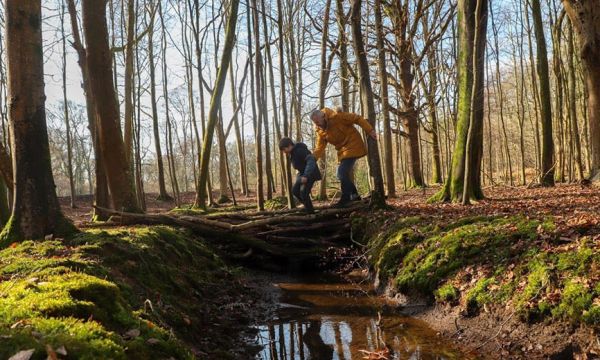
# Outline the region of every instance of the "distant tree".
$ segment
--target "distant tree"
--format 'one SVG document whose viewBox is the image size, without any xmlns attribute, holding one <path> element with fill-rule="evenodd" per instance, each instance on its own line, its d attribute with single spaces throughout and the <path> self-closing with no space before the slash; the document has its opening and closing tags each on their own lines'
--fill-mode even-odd
<svg viewBox="0 0 600 360">
<path fill-rule="evenodd" d="M 55 185 L 51 167 L 48 136 L 46 121 L 42 43 L 42 24 L 41 1 L 7 0 L 5 4 L 6 16 L 6 43 L 8 78 L 9 117 L 12 142 L 12 149 L 14 176 L 13 206 L 11 216 L 0 235 L 0 246 L 5 246 L 12 242 L 27 239 L 39 239 L 51 234 L 55 236 L 63 236 L 76 230 L 73 226 L 62 214 L 55 191 Z"/>
</svg>

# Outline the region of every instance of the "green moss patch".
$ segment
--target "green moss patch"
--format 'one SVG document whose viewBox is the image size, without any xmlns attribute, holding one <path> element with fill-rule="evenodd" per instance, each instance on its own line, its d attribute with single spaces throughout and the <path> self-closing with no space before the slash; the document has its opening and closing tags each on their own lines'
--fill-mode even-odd
<svg viewBox="0 0 600 360">
<path fill-rule="evenodd" d="M 524 321 L 539 321 L 547 319 L 558 319 L 600 326 L 600 246 L 589 239 L 583 238 L 573 243 L 560 245 L 553 242 L 555 227 L 551 219 L 530 219 L 518 216 L 510 217 L 492 217 L 481 216 L 462 218 L 450 223 L 436 224 L 425 218 L 405 218 L 387 226 L 385 231 L 371 238 L 368 243 L 369 263 L 380 277 L 388 280 L 398 290 L 406 293 L 417 292 L 443 303 L 460 304 L 466 314 L 475 315 L 485 306 L 511 306 Z"/>
<path fill-rule="evenodd" d="M 46 358 L 48 350 L 64 348 L 69 358 L 86 359 L 104 359 L 193 358 L 184 343 L 198 341 L 211 318 L 201 319 L 211 307 L 219 306 L 208 300 L 218 283 L 232 277 L 223 263 L 207 245 L 187 232 L 167 227 L 158 226 L 85 231 L 68 240 L 30 241 L 14 244 L 0 252 L 0 358 L 7 358 L 22 350 L 35 349 L 34 358 Z"/>
</svg>

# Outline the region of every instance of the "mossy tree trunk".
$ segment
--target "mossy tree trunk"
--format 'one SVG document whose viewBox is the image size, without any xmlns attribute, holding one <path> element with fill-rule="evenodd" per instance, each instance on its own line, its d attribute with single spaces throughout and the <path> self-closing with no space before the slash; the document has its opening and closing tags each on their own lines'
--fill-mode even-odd
<svg viewBox="0 0 600 360">
<path fill-rule="evenodd" d="M 7 60 L 10 133 L 12 141 L 12 162 L 14 174 L 12 213 L 0 236 L 0 246 L 6 246 L 12 242 L 27 239 L 39 239 L 51 234 L 62 236 L 76 229 L 62 214 L 56 194 L 54 181 L 52 172 L 46 121 L 42 43 L 42 24 L 41 1 L 7 0 L 5 4 L 6 18 L 6 42 Z"/>
<path fill-rule="evenodd" d="M 220 106 L 230 61 L 231 61 L 232 53 L 235 42 L 235 32 L 238 14 L 239 0 L 232 0 L 230 3 L 230 11 L 226 28 L 225 41 L 216 81 L 213 91 L 209 111 L 209 116 L 204 135 L 200 160 L 199 177 L 195 202 L 195 207 L 206 208 L 207 192 L 207 184 L 209 169 L 210 156 L 215 128 L 217 124 Z"/>
<path fill-rule="evenodd" d="M 458 5 L 459 35 L 458 74 L 458 110 L 456 126 L 456 140 L 452 160 L 452 164 L 449 175 L 443 187 L 431 200 L 440 201 L 467 202 L 472 199 L 483 199 L 483 193 L 481 189 L 481 163 L 483 152 L 483 131 L 484 97 L 483 86 L 488 0 L 459 0 Z"/>
<path fill-rule="evenodd" d="M 106 19 L 106 0 L 83 0 L 82 6 L 84 35 L 87 43 L 86 60 L 86 66 L 89 78 L 89 85 L 93 99 L 97 123 L 99 153 L 102 158 L 102 162 L 111 196 L 112 206 L 115 210 L 120 210 L 132 212 L 140 212 L 136 197 L 133 176 L 131 168 L 128 164 L 120 125 L 119 110 L 113 82 L 112 58 L 108 40 L 108 31 Z"/>
<path fill-rule="evenodd" d="M 542 141 L 541 172 L 540 183 L 544 186 L 554 186 L 554 174 L 555 170 L 554 157 L 554 150 L 552 112 L 550 86 L 546 42 L 544 32 L 540 2 L 539 0 L 531 0 L 532 15 L 534 24 L 534 29 L 536 38 L 537 52 L 536 66 L 539 80 L 540 93 L 542 128 Z"/>
<path fill-rule="evenodd" d="M 600 20 L 600 0 L 583 0 L 579 1 L 569 0 L 563 0 L 563 4 L 568 15 L 578 35 L 579 41 L 579 51 L 586 74 L 585 78 L 588 96 L 589 132 L 591 164 L 590 175 L 592 179 L 596 181 L 600 179 L 600 63 Z"/>
<path fill-rule="evenodd" d="M 362 106 L 367 116 L 369 123 L 375 128 L 375 123 L 376 115 L 374 103 L 374 98 L 370 79 L 368 63 L 366 52 L 362 35 L 361 22 L 361 10 L 362 0 L 353 0 L 351 4 L 351 25 L 353 37 L 353 43 L 357 61 Z M 371 205 L 376 208 L 385 207 L 384 187 L 378 146 L 377 141 L 370 137 L 367 138 L 368 150 L 368 161 L 370 174 L 373 180 L 373 189 L 371 193 Z"/>
</svg>

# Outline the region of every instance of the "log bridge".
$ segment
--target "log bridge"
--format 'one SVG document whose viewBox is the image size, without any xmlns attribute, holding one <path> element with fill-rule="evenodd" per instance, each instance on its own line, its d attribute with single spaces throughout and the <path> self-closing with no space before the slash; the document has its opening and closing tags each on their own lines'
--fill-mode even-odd
<svg viewBox="0 0 600 360">
<path fill-rule="evenodd" d="M 358 202 L 349 207 L 340 209 L 328 208 L 317 208 L 315 214 L 304 214 L 298 209 L 271 211 L 243 211 L 202 215 L 195 215 L 168 213 L 142 214 L 123 212 L 97 207 L 98 210 L 111 215 L 110 220 L 104 225 L 165 225 L 183 227 L 220 245 L 234 246 L 244 254 L 236 257 L 248 257 L 257 252 L 274 257 L 285 258 L 319 257 L 325 254 L 327 250 L 333 247 L 350 247 L 352 240 L 351 215 L 356 212 L 367 209 L 369 204 Z"/>
</svg>

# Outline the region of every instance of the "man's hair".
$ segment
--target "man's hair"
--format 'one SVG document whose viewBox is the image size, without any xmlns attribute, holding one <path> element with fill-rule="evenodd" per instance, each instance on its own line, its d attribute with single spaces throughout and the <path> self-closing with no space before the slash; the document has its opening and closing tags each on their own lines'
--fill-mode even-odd
<svg viewBox="0 0 600 360">
<path fill-rule="evenodd" d="M 279 142 L 279 149 L 281 150 L 290 146 L 294 146 L 294 142 L 288 137 L 283 137 Z"/>
<path fill-rule="evenodd" d="M 311 112 L 310 117 L 311 120 L 317 115 L 321 116 L 323 113 L 321 110 L 317 109 L 316 109 Z"/>
</svg>

